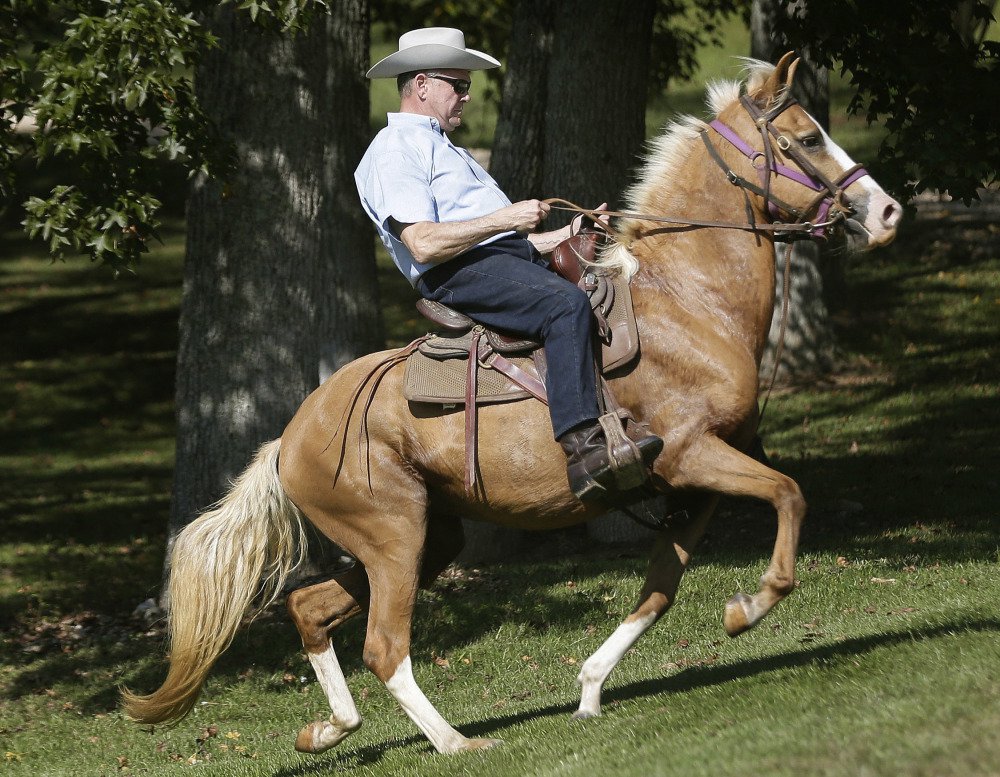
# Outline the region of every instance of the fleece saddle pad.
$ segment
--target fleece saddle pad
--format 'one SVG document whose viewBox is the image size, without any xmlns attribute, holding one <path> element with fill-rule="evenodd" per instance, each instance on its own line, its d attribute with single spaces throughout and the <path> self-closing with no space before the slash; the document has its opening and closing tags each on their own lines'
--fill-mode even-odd
<svg viewBox="0 0 1000 777">
<path fill-rule="evenodd" d="M 468 370 L 467 354 L 464 358 L 449 358 L 442 360 L 432 358 L 418 350 L 408 358 L 405 377 L 404 396 L 410 401 L 449 405 L 465 405 Z M 477 378 L 477 403 L 485 403 L 511 401 L 528 398 L 532 395 L 498 371 L 480 365 Z M 508 358 L 522 370 L 538 379 L 538 374 L 530 356 Z"/>
</svg>

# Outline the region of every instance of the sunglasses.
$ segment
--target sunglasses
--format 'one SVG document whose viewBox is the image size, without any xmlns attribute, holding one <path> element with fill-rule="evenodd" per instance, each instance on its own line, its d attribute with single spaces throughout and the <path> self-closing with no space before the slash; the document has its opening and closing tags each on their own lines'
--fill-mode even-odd
<svg viewBox="0 0 1000 777">
<path fill-rule="evenodd" d="M 425 73 L 426 77 L 444 81 L 449 83 L 452 87 L 457 95 L 463 96 L 469 93 L 472 83 L 468 80 L 445 76 L 433 73 Z"/>
</svg>

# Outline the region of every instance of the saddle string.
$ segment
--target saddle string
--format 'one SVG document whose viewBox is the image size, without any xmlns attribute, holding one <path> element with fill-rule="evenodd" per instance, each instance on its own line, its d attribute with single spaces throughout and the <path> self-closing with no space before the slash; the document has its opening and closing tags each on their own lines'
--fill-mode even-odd
<svg viewBox="0 0 1000 777">
<path fill-rule="evenodd" d="M 330 440 L 321 453 L 325 453 L 333 444 L 343 428 L 343 436 L 339 453 L 338 464 L 334 474 L 332 486 L 336 487 L 346 459 L 348 440 L 348 431 L 351 420 L 365 390 L 371 384 L 364 406 L 358 444 L 359 459 L 362 452 L 362 443 L 369 444 L 367 418 L 377 390 L 382 381 L 392 368 L 404 362 L 431 335 L 423 335 L 402 348 L 392 353 L 373 367 L 357 385 L 351 398 L 340 418 Z M 370 455 L 367 459 L 367 477 L 369 489 L 373 493 L 371 477 Z"/>
<path fill-rule="evenodd" d="M 477 402 L 478 380 L 478 372 L 480 356 L 480 342 L 484 329 L 478 325 L 473 330 L 473 335 L 468 357 L 466 385 L 465 420 L 466 446 L 465 479 L 464 485 L 466 493 L 469 498 L 474 498 L 478 489 L 477 475 L 478 465 L 477 461 L 478 437 L 478 407 Z"/>
</svg>

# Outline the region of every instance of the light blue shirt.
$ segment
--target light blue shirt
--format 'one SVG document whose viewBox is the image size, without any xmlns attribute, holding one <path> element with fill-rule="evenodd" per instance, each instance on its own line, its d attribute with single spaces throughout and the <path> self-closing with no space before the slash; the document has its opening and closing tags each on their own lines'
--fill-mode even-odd
<svg viewBox="0 0 1000 777">
<path fill-rule="evenodd" d="M 355 180 L 361 201 L 396 265 L 412 285 L 420 275 L 434 265 L 416 263 L 408 249 L 390 229 L 389 218 L 401 223 L 463 221 L 485 216 L 512 203 L 481 165 L 464 149 L 454 146 L 435 118 L 409 113 L 389 113 L 387 126 L 376 135 L 355 172 Z M 515 233 L 505 232 L 480 243 L 485 244 Z"/>
</svg>

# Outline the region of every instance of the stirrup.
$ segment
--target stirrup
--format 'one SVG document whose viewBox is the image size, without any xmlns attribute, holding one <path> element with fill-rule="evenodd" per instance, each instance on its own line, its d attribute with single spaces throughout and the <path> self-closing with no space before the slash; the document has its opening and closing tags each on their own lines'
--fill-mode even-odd
<svg viewBox="0 0 1000 777">
<path fill-rule="evenodd" d="M 639 448 L 625 433 L 622 420 L 616 412 L 610 412 L 601 416 L 598 421 L 604 431 L 610 464 L 617 490 L 626 491 L 639 486 L 647 480 L 649 474 Z"/>
</svg>

